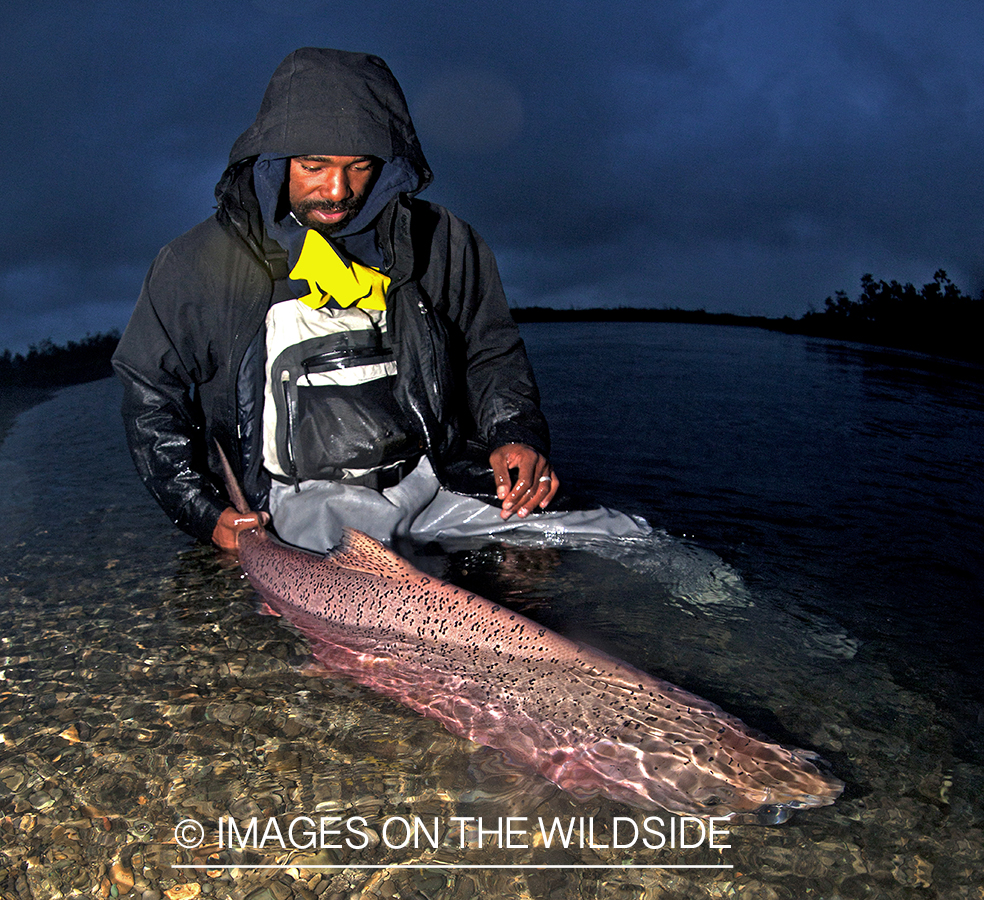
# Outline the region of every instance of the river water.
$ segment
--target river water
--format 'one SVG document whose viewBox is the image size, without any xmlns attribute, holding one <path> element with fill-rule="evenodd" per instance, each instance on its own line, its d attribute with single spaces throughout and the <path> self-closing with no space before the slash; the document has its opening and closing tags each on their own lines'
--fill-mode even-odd
<svg viewBox="0 0 984 900">
<path fill-rule="evenodd" d="M 0 561 L 0 896 L 45 898 L 99 896 L 178 900 L 207 896 L 273 900 L 353 897 L 464 898 L 979 897 L 984 865 L 984 597 L 984 370 L 928 357 L 748 329 L 682 325 L 578 323 L 523 326 L 553 431 L 555 464 L 569 485 L 653 523 L 653 539 L 628 546 L 573 548 L 489 544 L 456 549 L 418 548 L 415 563 L 700 694 L 784 743 L 816 750 L 848 787 L 834 806 L 801 812 L 781 826 L 721 825 L 728 835 L 680 834 L 669 815 L 646 831 L 645 814 L 600 799 L 584 803 L 385 699 L 307 668 L 304 640 L 257 610 L 255 596 L 238 569 L 173 529 L 137 481 L 122 442 L 118 386 L 111 380 L 70 388 L 20 416 L 0 447 L 1 513 L 6 537 Z M 574 830 L 566 848 L 540 834 L 539 821 Z M 417 845 L 401 830 L 417 824 Z"/>
</svg>

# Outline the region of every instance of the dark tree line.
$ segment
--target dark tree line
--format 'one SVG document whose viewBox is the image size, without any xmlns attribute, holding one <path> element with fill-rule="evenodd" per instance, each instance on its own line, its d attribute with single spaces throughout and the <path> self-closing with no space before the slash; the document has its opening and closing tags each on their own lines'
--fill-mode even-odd
<svg viewBox="0 0 984 900">
<path fill-rule="evenodd" d="M 934 280 L 917 290 L 912 284 L 877 280 L 869 273 L 861 277 L 861 295 L 852 301 L 843 290 L 826 299 L 824 311 L 810 311 L 799 319 L 736 315 L 695 310 L 638 308 L 557 309 L 534 307 L 512 310 L 517 322 L 604 321 L 638 322 L 648 321 L 751 326 L 786 332 L 876 344 L 984 363 L 984 292 L 977 299 L 964 295 L 941 268 L 934 274 Z M 8 349 L 0 356 L 0 385 L 39 387 L 59 387 L 111 376 L 110 359 L 120 337 L 115 330 L 57 346 L 48 339 L 30 347 L 28 354 L 12 355 Z"/>
<path fill-rule="evenodd" d="M 669 322 L 749 326 L 790 333 L 837 339 L 919 351 L 935 355 L 984 363 L 984 293 L 977 299 L 964 295 L 941 268 L 934 274 L 934 280 L 918 290 L 910 283 L 886 282 L 866 273 L 861 280 L 861 295 L 852 301 L 843 290 L 827 298 L 823 312 L 810 311 L 798 319 L 739 315 L 673 308 L 627 308 L 553 309 L 534 307 L 512 310 L 517 322 L 604 321 L 639 322 Z"/>
<path fill-rule="evenodd" d="M 981 339 L 984 334 L 984 293 L 976 299 L 962 293 L 941 268 L 934 274 L 934 280 L 918 290 L 910 283 L 878 281 L 869 273 L 861 278 L 861 295 L 852 301 L 843 290 L 827 298 L 823 312 L 811 311 L 796 322 L 798 332 L 820 336 L 871 343 L 975 361 L 984 361 Z"/>
<path fill-rule="evenodd" d="M 49 340 L 31 346 L 27 354 L 12 354 L 8 348 L 0 357 L 0 384 L 5 385 L 40 387 L 56 387 L 81 383 L 106 377 L 112 374 L 110 359 L 120 337 L 117 331 L 88 336 L 80 341 L 70 341 L 65 345 L 55 345 Z"/>
</svg>

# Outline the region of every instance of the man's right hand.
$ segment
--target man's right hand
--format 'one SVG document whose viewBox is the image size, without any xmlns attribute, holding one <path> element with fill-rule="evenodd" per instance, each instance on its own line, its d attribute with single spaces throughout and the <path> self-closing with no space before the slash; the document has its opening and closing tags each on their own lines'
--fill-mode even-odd
<svg viewBox="0 0 984 900">
<path fill-rule="evenodd" d="M 270 515 L 265 512 L 240 513 L 230 506 L 222 512 L 212 534 L 212 542 L 222 550 L 238 556 L 238 536 L 240 532 L 264 526 L 270 521 Z"/>
</svg>

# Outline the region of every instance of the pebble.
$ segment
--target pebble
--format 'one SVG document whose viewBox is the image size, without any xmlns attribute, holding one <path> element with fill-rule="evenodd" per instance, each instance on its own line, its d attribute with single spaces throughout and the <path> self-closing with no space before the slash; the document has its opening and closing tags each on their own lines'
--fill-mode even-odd
<svg viewBox="0 0 984 900">
<path fill-rule="evenodd" d="M 275 900 L 287 900 L 292 896 L 292 888 L 280 881 L 273 881 L 269 883 L 269 888 Z"/>
<path fill-rule="evenodd" d="M 146 841 L 152 839 L 156 830 L 152 822 L 145 820 L 136 820 L 129 825 L 129 833 L 134 839 Z"/>
<path fill-rule="evenodd" d="M 192 900 L 200 894 L 201 890 L 201 886 L 197 883 L 178 884 L 164 893 L 168 900 Z"/>
<path fill-rule="evenodd" d="M 6 768 L 0 771 L 0 779 L 11 792 L 17 792 L 23 785 L 25 781 L 25 775 L 21 772 L 12 768 Z"/>
<path fill-rule="evenodd" d="M 29 799 L 33 807 L 38 810 L 43 810 L 50 806 L 54 803 L 54 799 L 46 791 L 40 791 L 31 795 Z"/>
<path fill-rule="evenodd" d="M 253 891 L 246 896 L 246 900 L 277 900 L 276 895 L 269 884 L 258 888 Z"/>
</svg>

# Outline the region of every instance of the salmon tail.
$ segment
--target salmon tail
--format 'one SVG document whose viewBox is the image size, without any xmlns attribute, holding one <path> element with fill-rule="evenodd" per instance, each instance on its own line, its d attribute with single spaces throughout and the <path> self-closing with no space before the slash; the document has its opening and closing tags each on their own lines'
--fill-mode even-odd
<svg viewBox="0 0 984 900">
<path fill-rule="evenodd" d="M 220 443 L 216 440 L 216 447 L 222 466 L 226 488 L 232 503 L 238 512 L 244 514 L 251 512 L 250 508 L 242 489 L 233 471 L 226 455 Z"/>
</svg>

